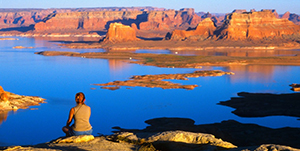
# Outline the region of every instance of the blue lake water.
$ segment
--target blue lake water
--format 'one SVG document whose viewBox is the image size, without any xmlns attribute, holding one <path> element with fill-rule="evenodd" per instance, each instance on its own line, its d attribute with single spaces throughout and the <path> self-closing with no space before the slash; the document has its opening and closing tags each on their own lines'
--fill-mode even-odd
<svg viewBox="0 0 300 151">
<path fill-rule="evenodd" d="M 191 78 L 187 81 L 175 80 L 171 81 L 186 84 L 196 84 L 200 86 L 192 90 L 175 89 L 165 90 L 158 88 L 151 88 L 135 87 L 128 89 L 124 87 L 114 91 L 103 89 L 91 84 L 105 83 L 117 80 L 126 80 L 134 75 L 174 73 L 190 73 L 197 69 L 162 68 L 130 64 L 119 60 L 91 59 L 59 56 L 49 57 L 34 54 L 34 52 L 49 50 L 88 52 L 86 51 L 102 52 L 102 49 L 70 49 L 57 47 L 58 42 L 51 42 L 40 39 L 18 37 L 19 40 L 8 40 L 0 41 L 0 85 L 7 91 L 22 95 L 39 96 L 45 98 L 47 103 L 14 112 L 13 111 L 0 115 L 0 146 L 9 145 L 31 145 L 50 141 L 64 135 L 61 129 L 66 122 L 70 108 L 75 106 L 74 95 L 82 90 L 86 95 L 86 104 L 92 107 L 92 115 L 90 121 L 94 130 L 93 134 L 111 134 L 112 126 L 119 126 L 123 128 L 142 129 L 146 127 L 145 120 L 161 117 L 180 117 L 193 119 L 198 124 L 209 124 L 231 119 L 244 123 L 252 123 L 273 128 L 289 127 L 300 127 L 300 121 L 294 117 L 276 116 L 260 118 L 242 118 L 230 113 L 234 109 L 216 104 L 220 101 L 225 101 L 236 96 L 238 92 L 285 93 L 294 93 L 290 90 L 289 83 L 300 83 L 300 66 L 256 66 L 206 67 L 199 70 L 220 70 L 233 72 L 236 74 L 217 77 L 207 77 Z M 137 53 L 176 53 L 168 50 L 138 50 Z M 198 53 L 204 54 L 223 55 L 217 52 L 178 52 L 184 55 L 194 55 Z M 35 47 L 32 49 L 13 49 L 14 46 Z M 293 55 L 293 52 L 284 51 L 275 55 Z"/>
</svg>

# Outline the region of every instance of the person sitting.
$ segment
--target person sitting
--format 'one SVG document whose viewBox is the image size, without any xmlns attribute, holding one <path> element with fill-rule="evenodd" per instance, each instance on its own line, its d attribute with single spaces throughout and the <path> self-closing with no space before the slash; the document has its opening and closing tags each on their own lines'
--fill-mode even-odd
<svg viewBox="0 0 300 151">
<path fill-rule="evenodd" d="M 70 110 L 68 119 L 66 125 L 62 129 L 66 136 L 70 136 L 87 135 L 91 135 L 93 130 L 89 120 L 91 113 L 91 108 L 85 104 L 85 95 L 81 92 L 80 92 L 75 95 L 75 100 L 77 105 Z M 71 124 L 73 119 L 74 119 L 74 123 L 71 127 L 70 124 Z"/>
</svg>

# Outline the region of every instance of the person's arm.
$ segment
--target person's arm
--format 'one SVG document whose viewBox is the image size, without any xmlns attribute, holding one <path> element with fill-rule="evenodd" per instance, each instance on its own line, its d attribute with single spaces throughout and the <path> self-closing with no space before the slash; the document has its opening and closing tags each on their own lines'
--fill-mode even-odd
<svg viewBox="0 0 300 151">
<path fill-rule="evenodd" d="M 71 123 L 74 115 L 74 108 L 71 108 L 71 109 L 69 113 L 69 117 L 67 121 L 66 125 L 68 128 Z"/>
</svg>

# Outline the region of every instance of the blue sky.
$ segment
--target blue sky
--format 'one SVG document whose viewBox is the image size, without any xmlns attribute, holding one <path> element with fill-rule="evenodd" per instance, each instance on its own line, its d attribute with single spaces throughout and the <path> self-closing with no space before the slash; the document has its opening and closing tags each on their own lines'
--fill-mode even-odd
<svg viewBox="0 0 300 151">
<path fill-rule="evenodd" d="M 235 9 L 245 9 L 249 11 L 251 9 L 261 10 L 262 9 L 276 9 L 278 13 L 282 14 L 283 12 L 289 11 L 292 13 L 300 14 L 300 0 L 0 0 L 0 7 L 3 8 L 71 8 L 94 7 L 121 7 L 142 6 L 146 6 L 161 7 L 169 9 L 175 9 L 177 10 L 181 8 L 194 8 L 196 12 L 200 12 L 223 13 L 227 13 L 231 12 Z"/>
</svg>

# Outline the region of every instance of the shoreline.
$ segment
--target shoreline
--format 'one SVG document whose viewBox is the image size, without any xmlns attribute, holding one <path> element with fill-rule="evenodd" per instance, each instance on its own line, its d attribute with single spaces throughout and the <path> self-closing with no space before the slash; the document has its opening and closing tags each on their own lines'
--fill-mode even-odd
<svg viewBox="0 0 300 151">
<path fill-rule="evenodd" d="M 122 59 L 125 61 L 132 63 L 146 65 L 151 66 L 173 68 L 200 68 L 203 66 L 222 66 L 243 65 L 283 65 L 300 66 L 300 55 L 292 56 L 284 56 L 262 57 L 245 57 L 223 56 L 182 56 L 174 54 L 158 54 L 144 53 L 118 52 L 90 52 L 84 53 L 72 52 L 50 51 L 43 51 L 34 53 L 37 54 L 47 56 L 65 56 L 86 58 L 101 59 Z"/>
<path fill-rule="evenodd" d="M 0 33 L 0 37 L 23 37 L 44 38 L 90 38 L 93 40 L 88 42 L 82 41 L 76 41 L 76 39 L 72 41 L 59 41 L 63 43 L 65 42 L 68 44 L 58 44 L 61 46 L 73 49 L 95 49 L 99 48 L 109 50 L 120 50 L 118 51 L 127 50 L 149 49 L 154 50 L 169 50 L 173 51 L 192 50 L 200 51 L 205 50 L 259 50 L 283 50 L 300 49 L 300 44 L 299 42 L 281 39 L 267 40 L 238 40 L 234 41 L 230 40 L 220 40 L 208 39 L 200 41 L 191 41 L 165 40 L 161 37 L 164 40 L 144 40 L 140 39 L 136 41 L 120 42 L 115 43 L 111 42 L 98 42 L 106 36 L 104 35 L 99 35 L 94 32 L 89 33 L 76 33 L 78 34 L 70 33 L 65 34 L 61 33 L 30 33 L 14 34 Z"/>
</svg>

